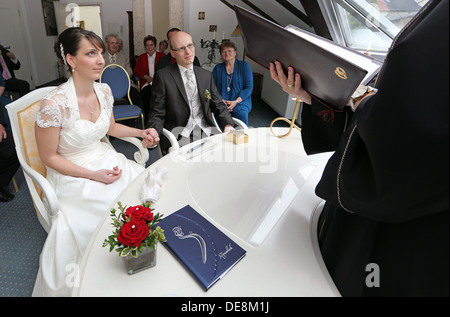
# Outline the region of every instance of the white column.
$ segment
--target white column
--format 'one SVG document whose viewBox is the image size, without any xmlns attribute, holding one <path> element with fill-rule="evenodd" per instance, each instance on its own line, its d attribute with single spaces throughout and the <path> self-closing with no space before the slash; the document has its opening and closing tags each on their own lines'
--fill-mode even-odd
<svg viewBox="0 0 450 317">
<path fill-rule="evenodd" d="M 185 29 L 184 28 L 184 0 L 169 0 L 169 27 L 171 28 L 175 27 L 180 29 L 181 30 Z"/>
<path fill-rule="evenodd" d="M 134 41 L 134 45 L 135 55 L 139 55 L 145 52 L 143 44 L 143 40 L 146 35 L 145 30 L 145 5 L 144 0 L 132 0 L 133 18 Z"/>
</svg>

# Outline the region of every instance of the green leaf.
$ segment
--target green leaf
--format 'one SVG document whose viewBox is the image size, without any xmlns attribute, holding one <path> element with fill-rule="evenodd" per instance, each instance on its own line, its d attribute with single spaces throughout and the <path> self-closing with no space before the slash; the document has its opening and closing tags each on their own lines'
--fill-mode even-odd
<svg viewBox="0 0 450 317">
<path fill-rule="evenodd" d="M 119 253 L 119 255 L 123 257 L 127 256 L 130 252 L 131 251 L 129 247 L 125 247 L 127 248 L 123 248 Z"/>
</svg>

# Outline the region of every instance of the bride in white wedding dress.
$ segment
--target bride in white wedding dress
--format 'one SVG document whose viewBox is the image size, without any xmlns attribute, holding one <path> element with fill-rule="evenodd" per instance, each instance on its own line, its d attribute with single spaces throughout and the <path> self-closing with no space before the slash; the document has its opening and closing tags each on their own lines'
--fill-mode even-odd
<svg viewBox="0 0 450 317">
<path fill-rule="evenodd" d="M 154 146 L 160 139 L 150 129 L 140 130 L 116 123 L 112 115 L 113 99 L 112 93 L 108 85 L 95 82 L 99 77 L 105 64 L 102 55 L 105 49 L 102 39 L 93 33 L 79 28 L 69 28 L 60 34 L 58 41 L 59 50 L 57 54 L 70 69 L 72 76 L 68 81 L 55 89 L 41 101 L 36 120 L 36 139 L 41 159 L 47 167 L 47 178 L 55 190 L 60 203 L 60 212 L 53 221 L 41 254 L 39 271 L 33 296 L 69 296 L 73 282 L 69 277 L 72 269 L 78 265 L 90 238 L 100 219 L 109 212 L 108 207 L 116 197 L 144 168 L 116 151 L 109 145 L 100 141 L 106 134 L 116 137 L 134 136 L 142 138 L 144 147 Z"/>
</svg>

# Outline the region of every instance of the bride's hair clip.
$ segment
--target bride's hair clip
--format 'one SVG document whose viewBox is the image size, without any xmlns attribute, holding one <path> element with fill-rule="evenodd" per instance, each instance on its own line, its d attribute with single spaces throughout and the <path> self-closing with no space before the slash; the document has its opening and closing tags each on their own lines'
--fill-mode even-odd
<svg viewBox="0 0 450 317">
<path fill-rule="evenodd" d="M 65 55 L 64 50 L 62 43 L 60 43 L 60 50 L 63 61 L 66 66 L 67 66 L 67 63 Z"/>
</svg>

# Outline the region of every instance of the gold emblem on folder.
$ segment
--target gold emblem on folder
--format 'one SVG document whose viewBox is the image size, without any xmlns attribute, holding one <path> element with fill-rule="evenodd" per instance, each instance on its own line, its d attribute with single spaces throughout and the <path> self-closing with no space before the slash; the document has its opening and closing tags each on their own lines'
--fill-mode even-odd
<svg viewBox="0 0 450 317">
<path fill-rule="evenodd" d="M 341 67 L 337 67 L 334 72 L 335 72 L 335 74 L 339 77 L 343 79 L 347 79 L 347 76 L 345 70 Z"/>
</svg>

